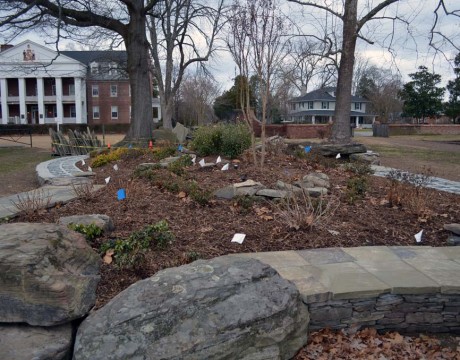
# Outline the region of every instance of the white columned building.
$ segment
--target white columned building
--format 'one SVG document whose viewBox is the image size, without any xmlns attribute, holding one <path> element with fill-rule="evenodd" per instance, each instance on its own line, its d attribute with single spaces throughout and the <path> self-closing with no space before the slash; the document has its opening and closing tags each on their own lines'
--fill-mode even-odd
<svg viewBox="0 0 460 360">
<path fill-rule="evenodd" d="M 28 40 L 17 45 L 9 47 L 0 52 L 0 91 L 1 123 L 6 124 L 18 120 L 20 124 L 40 124 L 53 123 L 57 120 L 61 123 L 87 123 L 86 108 L 86 84 L 84 80 L 87 72 L 87 66 L 83 63 Z"/>
</svg>

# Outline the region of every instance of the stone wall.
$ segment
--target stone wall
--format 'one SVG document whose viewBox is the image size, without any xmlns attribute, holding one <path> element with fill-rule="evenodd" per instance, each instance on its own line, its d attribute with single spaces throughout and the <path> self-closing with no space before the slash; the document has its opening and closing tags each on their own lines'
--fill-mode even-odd
<svg viewBox="0 0 460 360">
<path fill-rule="evenodd" d="M 390 124 L 389 127 L 389 132 L 390 136 L 405 135 L 428 134 L 451 135 L 456 135 L 460 134 L 460 125 L 428 125 L 406 124 Z"/>
<path fill-rule="evenodd" d="M 353 326 L 370 326 L 380 330 L 392 330 L 409 333 L 420 332 L 438 333 L 439 332 L 460 334 L 460 294 L 438 294 L 402 295 L 385 294 L 377 297 L 365 299 L 354 299 L 332 300 L 309 304 L 310 320 L 309 330 L 313 331 L 324 328 L 341 329 Z"/>
</svg>

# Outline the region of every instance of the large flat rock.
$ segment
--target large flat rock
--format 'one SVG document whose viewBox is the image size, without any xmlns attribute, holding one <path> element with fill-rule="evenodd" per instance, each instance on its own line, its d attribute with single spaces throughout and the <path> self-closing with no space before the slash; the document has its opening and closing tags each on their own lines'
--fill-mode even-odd
<svg viewBox="0 0 460 360">
<path fill-rule="evenodd" d="M 64 323 L 74 319 L 82 317 L 87 314 L 95 302 L 97 284 L 100 278 L 99 273 L 100 258 L 87 243 L 83 235 L 70 230 L 66 226 L 52 224 L 26 223 L 0 224 L 0 322 L 21 322 L 39 326 L 49 326 Z"/>
<path fill-rule="evenodd" d="M 231 256 L 225 256 L 207 261 L 198 261 L 188 265 L 161 271 L 151 278 L 140 281 L 119 294 L 104 307 L 88 316 L 78 330 L 74 354 L 74 360 L 91 359 L 232 359 L 290 359 L 306 341 L 309 318 L 307 308 L 301 300 L 299 293 L 293 284 L 279 276 L 273 268 L 254 259 Z"/>
</svg>

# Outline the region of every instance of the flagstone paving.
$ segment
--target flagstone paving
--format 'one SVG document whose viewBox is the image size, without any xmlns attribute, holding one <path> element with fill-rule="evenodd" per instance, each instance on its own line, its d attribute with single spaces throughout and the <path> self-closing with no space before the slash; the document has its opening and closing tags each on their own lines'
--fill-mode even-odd
<svg viewBox="0 0 460 360">
<path fill-rule="evenodd" d="M 313 303 L 319 301 L 375 297 L 384 293 L 399 294 L 419 294 L 423 293 L 460 294 L 460 247 L 454 247 L 436 248 L 424 246 L 410 246 L 394 247 L 379 246 L 375 247 L 331 248 L 293 251 L 238 254 L 234 255 L 254 258 L 271 266 L 277 270 L 281 276 L 297 285 L 300 293 L 306 303 Z"/>
</svg>

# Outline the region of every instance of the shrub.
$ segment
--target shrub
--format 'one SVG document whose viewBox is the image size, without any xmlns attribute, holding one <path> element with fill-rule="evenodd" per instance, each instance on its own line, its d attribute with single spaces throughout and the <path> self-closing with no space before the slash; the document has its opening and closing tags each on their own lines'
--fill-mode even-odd
<svg viewBox="0 0 460 360">
<path fill-rule="evenodd" d="M 245 124 L 238 124 L 234 125 L 222 125 L 222 138 L 221 147 L 220 151 L 223 155 L 232 159 L 237 157 L 243 153 L 246 149 L 250 148 L 251 144 L 251 136 L 249 130 Z"/>
<path fill-rule="evenodd" d="M 212 192 L 209 190 L 201 189 L 197 183 L 197 182 L 192 180 L 192 181 L 187 182 L 184 189 L 188 194 L 192 200 L 193 200 L 200 205 L 204 206 L 208 204 L 212 197 Z"/>
<path fill-rule="evenodd" d="M 324 224 L 325 220 L 332 216 L 338 207 L 340 202 L 334 197 L 330 197 L 326 200 L 325 196 L 321 196 L 317 199 L 312 199 L 308 193 L 302 192 L 301 196 L 296 196 L 288 197 L 275 207 L 278 207 L 277 214 L 278 219 L 283 225 L 287 225 L 292 230 L 307 230 Z"/>
<path fill-rule="evenodd" d="M 72 183 L 72 188 L 76 196 L 81 199 L 85 201 L 89 201 L 93 199 L 94 197 L 94 190 L 95 190 L 94 186 L 92 182 L 82 182 L 84 183 L 76 184 Z"/>
<path fill-rule="evenodd" d="M 179 176 L 181 176 L 186 173 L 185 172 L 185 167 L 190 166 L 193 164 L 192 159 L 190 155 L 184 155 L 180 157 L 180 158 L 173 162 L 168 165 L 168 169 L 175 174 Z"/>
<path fill-rule="evenodd" d="M 72 230 L 80 233 L 84 235 L 86 239 L 86 240 L 91 241 L 100 236 L 103 234 L 103 229 L 96 225 L 96 224 L 92 223 L 88 225 L 80 224 L 73 224 L 73 223 L 68 225 L 68 227 Z"/>
<path fill-rule="evenodd" d="M 11 200 L 12 204 L 21 212 L 27 217 L 32 217 L 34 213 L 41 209 L 45 209 L 50 207 L 52 195 L 46 190 L 40 188 L 32 191 L 16 195 L 18 200 Z"/>
<path fill-rule="evenodd" d="M 344 169 L 345 167 L 345 170 L 357 175 L 358 176 L 363 176 L 372 175 L 374 172 L 371 167 L 372 166 L 368 163 L 360 162 L 352 162 L 345 164 Z"/>
<path fill-rule="evenodd" d="M 357 176 L 349 179 L 347 183 L 347 187 L 346 196 L 348 203 L 353 204 L 354 204 L 356 200 L 361 199 L 363 198 L 366 193 L 368 189 L 368 180 L 367 176 Z"/>
<path fill-rule="evenodd" d="M 233 158 L 237 157 L 250 147 L 251 143 L 251 135 L 245 124 L 231 125 L 222 125 L 202 127 L 199 128 L 195 131 L 192 146 L 200 156 L 217 155 L 221 154 L 227 157 Z"/>
<path fill-rule="evenodd" d="M 175 154 L 176 152 L 176 148 L 171 146 L 167 146 L 169 147 L 164 147 L 158 148 L 153 151 L 153 156 L 154 160 L 159 161 L 166 158 L 171 156 Z"/>
<path fill-rule="evenodd" d="M 107 153 L 103 153 L 99 155 L 98 155 L 92 160 L 91 165 L 94 168 L 100 167 L 112 162 L 116 161 L 121 159 L 124 154 L 127 154 L 129 149 L 125 148 L 118 148 L 114 150 L 106 154 Z"/>
<path fill-rule="evenodd" d="M 101 246 L 101 252 L 105 253 L 109 250 L 113 250 L 113 254 L 116 263 L 120 268 L 129 267 L 140 266 L 144 258 L 146 250 L 150 248 L 152 241 L 159 249 L 164 249 L 173 242 L 174 236 L 169 229 L 169 225 L 164 219 L 155 224 L 147 226 L 141 230 L 134 232 L 128 237 L 109 241 Z"/>
</svg>

